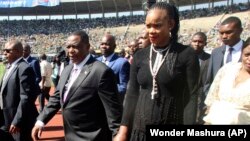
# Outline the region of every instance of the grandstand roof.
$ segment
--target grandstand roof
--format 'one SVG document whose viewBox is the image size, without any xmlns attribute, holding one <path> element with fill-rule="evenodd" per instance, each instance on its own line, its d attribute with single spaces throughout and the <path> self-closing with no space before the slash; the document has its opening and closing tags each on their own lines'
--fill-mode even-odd
<svg viewBox="0 0 250 141">
<path fill-rule="evenodd" d="M 19 7 L 21 8 L 0 8 L 0 16 L 6 16 L 11 15 L 9 16 L 32 15 L 68 15 L 83 14 L 104 13 L 118 12 L 131 11 L 137 11 L 142 10 L 142 6 L 145 1 L 147 0 L 61 0 L 61 1 L 60 5 L 53 7 L 46 7 L 40 6 L 29 8 Z M 227 1 L 225 0 L 169 0 L 169 2 L 181 6 L 191 5 L 194 1 L 197 4 L 208 3 L 208 1 Z"/>
</svg>

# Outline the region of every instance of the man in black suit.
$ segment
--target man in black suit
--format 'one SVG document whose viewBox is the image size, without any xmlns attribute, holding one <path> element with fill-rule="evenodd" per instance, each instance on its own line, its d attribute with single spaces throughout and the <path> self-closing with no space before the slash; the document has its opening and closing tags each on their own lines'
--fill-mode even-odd
<svg viewBox="0 0 250 141">
<path fill-rule="evenodd" d="M 34 71 L 36 76 L 36 84 L 39 85 L 39 83 L 41 80 L 41 73 L 39 60 L 35 58 L 30 55 L 31 53 L 31 48 L 29 44 L 24 44 L 23 47 L 23 56 L 24 60 L 25 60 L 30 64 Z"/>
<path fill-rule="evenodd" d="M 197 117 L 195 122 L 198 124 L 203 124 L 203 120 L 204 112 L 205 112 L 204 107 L 205 93 L 203 88 L 205 84 L 207 73 L 208 66 L 209 62 L 210 54 L 205 52 L 204 49 L 204 48 L 207 44 L 207 36 L 202 32 L 196 32 L 192 37 L 191 42 L 191 46 L 195 51 L 198 56 L 200 65 L 200 78 L 199 76 L 197 95 L 198 96 L 197 100 L 198 100 L 196 105 L 195 105 L 198 110 L 197 111 Z"/>
<path fill-rule="evenodd" d="M 90 47 L 88 35 L 83 31 L 78 31 L 73 33 L 68 37 L 67 44 L 67 48 L 71 62 L 63 71 L 58 84 L 56 91 L 50 98 L 48 103 L 38 117 L 35 125 L 32 131 L 32 136 L 35 141 L 41 134 L 42 128 L 57 112 L 61 107 L 62 111 L 65 137 L 66 141 L 79 141 L 83 140 L 94 141 L 111 141 L 113 136 L 116 134 L 120 124 L 122 112 L 122 105 L 119 100 L 115 77 L 113 71 L 103 63 L 98 61 L 90 55 L 89 50 Z"/>
<path fill-rule="evenodd" d="M 22 57 L 23 53 L 23 47 L 20 41 L 12 40 L 6 43 L 3 51 L 6 58 L 8 62 L 6 66 L 6 70 L 2 80 L 0 84 L 0 126 L 1 134 L 5 137 L 0 139 L 3 141 L 10 141 L 14 139 L 16 141 L 32 141 L 31 134 L 31 130 L 36 120 L 38 113 L 35 104 L 36 95 L 34 87 L 35 87 L 35 74 L 32 68 Z"/>
<path fill-rule="evenodd" d="M 212 51 L 207 73 L 207 78 L 205 86 L 204 85 L 205 94 L 207 94 L 215 76 L 219 69 L 224 65 L 229 62 L 237 62 L 241 61 L 241 54 L 242 50 L 243 42 L 240 37 L 243 30 L 242 26 L 241 21 L 238 17 L 231 16 L 224 20 L 221 24 L 219 28 L 219 32 L 220 38 L 223 43 L 224 44 L 220 47 L 216 48 Z M 227 56 L 232 56 L 228 60 L 229 57 Z"/>
<path fill-rule="evenodd" d="M 25 43 L 24 45 L 23 43 L 23 57 L 26 62 L 28 62 L 33 69 L 35 73 L 36 79 L 36 92 L 37 96 L 40 95 L 41 95 L 41 91 L 39 85 L 40 81 L 42 80 L 41 73 L 40 65 L 39 60 L 34 57 L 33 57 L 29 54 L 31 54 L 31 48 L 29 44 Z"/>
</svg>

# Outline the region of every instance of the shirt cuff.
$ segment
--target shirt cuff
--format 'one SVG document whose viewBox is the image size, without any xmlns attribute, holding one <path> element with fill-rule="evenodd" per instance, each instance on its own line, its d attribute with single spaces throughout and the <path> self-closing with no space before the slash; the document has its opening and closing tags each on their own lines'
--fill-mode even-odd
<svg viewBox="0 0 250 141">
<path fill-rule="evenodd" d="M 35 126 L 45 127 L 43 126 L 45 126 L 44 122 L 40 121 L 41 120 L 37 120 L 35 124 Z"/>
</svg>

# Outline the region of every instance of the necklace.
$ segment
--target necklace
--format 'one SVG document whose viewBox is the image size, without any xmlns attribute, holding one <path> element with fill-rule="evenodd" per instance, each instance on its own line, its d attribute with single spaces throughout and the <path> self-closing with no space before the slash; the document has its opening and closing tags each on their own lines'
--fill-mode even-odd
<svg viewBox="0 0 250 141">
<path fill-rule="evenodd" d="M 157 51 L 154 47 L 152 48 L 154 52 L 158 53 L 162 53 L 167 50 L 168 50 L 168 47 L 167 47 L 163 49 L 158 49 Z M 152 44 L 151 46 L 153 46 Z"/>
<path fill-rule="evenodd" d="M 152 77 L 153 81 L 153 85 L 151 95 L 151 99 L 154 99 L 158 92 L 158 88 L 156 78 L 157 74 L 166 58 L 169 52 L 169 48 L 171 47 L 167 47 L 163 50 L 159 52 L 154 49 L 153 45 L 151 45 L 150 50 L 149 62 L 150 70 Z M 163 58 L 160 62 L 159 65 L 156 66 L 156 69 L 153 70 L 152 59 L 152 51 L 153 49 L 156 53 L 157 51 L 157 54 L 161 52 L 161 53 L 166 50 L 167 50 L 167 51 Z M 157 63 L 156 61 L 153 63 Z"/>
</svg>

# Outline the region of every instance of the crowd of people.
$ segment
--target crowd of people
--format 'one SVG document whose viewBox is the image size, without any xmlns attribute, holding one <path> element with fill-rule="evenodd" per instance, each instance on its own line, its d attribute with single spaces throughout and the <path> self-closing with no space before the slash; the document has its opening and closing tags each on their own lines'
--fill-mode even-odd
<svg viewBox="0 0 250 141">
<path fill-rule="evenodd" d="M 10 39 L 4 44 L 3 53 L 6 58 L 6 69 L 0 84 L 0 138 L 4 141 L 38 141 L 45 126 L 61 108 L 65 136 L 65 140 L 70 141 L 82 140 L 99 141 L 146 141 L 146 125 L 195 125 L 245 124 L 250 125 L 250 92 L 248 88 L 250 77 L 250 37 L 245 41 L 241 36 L 246 29 L 238 17 L 231 16 L 223 20 L 218 27 L 218 36 L 222 44 L 213 49 L 211 54 L 205 53 L 204 48 L 208 46 L 208 36 L 203 32 L 197 32 L 190 37 L 190 45 L 184 45 L 179 39 L 180 20 L 178 10 L 174 5 L 163 2 L 157 2 L 148 9 L 145 19 L 145 29 L 135 38 L 129 42 L 127 46 L 129 50 L 128 54 L 124 53 L 116 54 L 115 51 L 119 37 L 108 32 L 103 34 L 97 43 L 101 50 L 101 56 L 97 56 L 91 48 L 91 39 L 88 31 L 78 30 L 68 34 L 64 34 L 67 38 L 64 43 L 65 49 L 56 55 L 52 64 L 47 61 L 46 54 L 40 55 L 40 61 L 30 56 L 31 48 L 30 44 L 22 44 L 18 39 Z M 49 96 L 52 81 L 56 88 L 55 92 Z M 36 108 L 35 101 L 39 94 L 40 110 Z M 44 104 L 44 98 L 48 98 L 48 104 Z"/>
<path fill-rule="evenodd" d="M 70 33 L 80 29 L 85 30 L 89 34 L 91 47 L 95 49 L 99 49 L 99 45 L 97 44 L 101 38 L 100 32 L 103 33 L 107 32 L 105 28 L 111 28 L 123 26 L 127 26 L 140 25 L 144 23 L 145 15 L 134 15 L 132 16 L 125 16 L 116 18 L 112 17 L 108 18 L 84 19 L 68 19 L 60 20 L 62 19 L 52 20 L 47 19 L 45 20 L 17 20 L 9 21 L 5 20 L 0 22 L 0 46 L 3 46 L 5 42 L 9 39 L 13 38 L 17 38 L 23 42 L 27 42 L 33 46 L 32 51 L 34 53 L 39 53 L 43 52 L 50 53 L 56 53 L 56 47 L 63 47 L 65 41 Z M 180 20 L 191 19 L 201 17 L 206 17 L 220 15 L 226 12 L 232 13 L 235 12 L 241 12 L 240 8 L 242 5 L 248 8 L 250 7 L 246 4 L 238 4 L 230 7 L 226 6 L 222 6 L 216 7 L 209 9 L 210 8 L 199 9 L 180 11 Z M 117 48 L 121 49 L 125 48 L 128 43 L 140 34 L 140 32 L 128 31 L 117 33 L 117 31 L 113 31 L 113 33 L 117 39 Z M 196 32 L 199 32 L 193 28 L 193 32 L 189 30 L 184 33 L 180 33 L 179 37 L 180 42 L 184 44 L 189 44 L 190 37 Z M 217 31 L 214 27 L 214 31 L 208 34 L 208 44 L 211 45 L 216 46 L 219 44 L 217 35 L 216 37 Z M 241 35 L 246 39 L 249 32 L 245 31 L 247 32 Z M 244 27 L 249 28 L 249 22 L 247 22 Z M 97 33 L 91 31 L 94 29 L 99 29 Z M 207 30 L 202 32 L 208 32 Z M 247 18 L 246 21 L 249 21 Z"/>
</svg>

